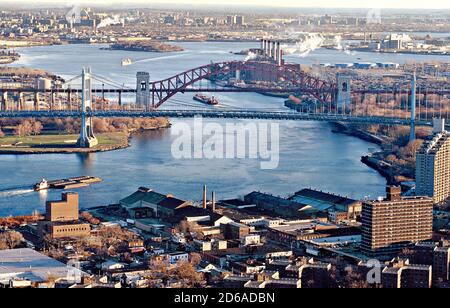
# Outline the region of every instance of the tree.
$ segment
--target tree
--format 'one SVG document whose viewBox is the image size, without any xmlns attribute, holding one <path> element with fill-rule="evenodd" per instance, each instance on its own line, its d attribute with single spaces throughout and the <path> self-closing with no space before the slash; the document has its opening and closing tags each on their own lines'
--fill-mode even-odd
<svg viewBox="0 0 450 308">
<path fill-rule="evenodd" d="M 110 126 L 110 125 L 107 119 L 103 119 L 95 118 L 94 121 L 94 128 L 96 132 L 100 133 L 104 133 L 109 132 L 111 131 Z"/>
<path fill-rule="evenodd" d="M 83 219 L 91 224 L 95 225 L 99 225 L 100 224 L 100 220 L 96 218 L 91 214 L 88 212 L 83 212 L 82 211 L 81 216 Z"/>
<path fill-rule="evenodd" d="M 20 246 L 24 241 L 24 239 L 21 233 L 14 231 L 9 231 L 0 234 L 0 250 L 13 249 Z"/>
<path fill-rule="evenodd" d="M 186 262 L 179 262 L 175 270 L 175 274 L 179 279 L 186 280 L 189 286 L 192 286 L 201 282 L 205 280 L 202 274 L 197 272 L 193 264 Z"/>
<path fill-rule="evenodd" d="M 202 260 L 202 256 L 198 253 L 191 253 L 190 256 L 189 260 L 190 262 L 193 266 L 198 266 L 196 265 L 200 264 L 201 260 Z"/>
<path fill-rule="evenodd" d="M 35 135 L 39 135 L 41 132 L 43 128 L 43 126 L 41 122 L 37 121 L 35 121 L 32 125 L 32 133 Z"/>
</svg>

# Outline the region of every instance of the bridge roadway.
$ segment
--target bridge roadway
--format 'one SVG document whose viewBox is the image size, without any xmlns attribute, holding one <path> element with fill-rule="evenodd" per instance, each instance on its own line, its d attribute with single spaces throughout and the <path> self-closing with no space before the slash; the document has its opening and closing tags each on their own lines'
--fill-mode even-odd
<svg viewBox="0 0 450 308">
<path fill-rule="evenodd" d="M 157 93 L 172 90 L 181 93 L 195 93 L 199 92 L 218 93 L 231 93 L 235 92 L 240 93 L 244 92 L 271 93 L 296 93 L 307 92 L 309 88 L 271 88 L 249 87 L 218 87 L 209 86 L 205 87 L 190 87 L 183 89 L 171 89 L 161 88 L 149 89 L 149 93 Z M 64 94 L 71 93 L 78 94 L 82 92 L 82 89 L 71 88 L 63 89 L 62 88 L 50 89 L 22 88 L 0 88 L 0 93 L 5 92 L 40 93 L 45 93 Z M 412 94 L 410 89 L 403 90 L 395 89 L 366 89 L 357 88 L 352 89 L 352 93 L 359 94 Z M 94 88 L 91 93 L 100 94 L 125 94 L 136 93 L 136 89 L 128 88 Z M 422 88 L 418 88 L 416 92 L 421 93 L 444 95 L 450 95 L 450 89 L 443 89 L 439 90 Z M 335 92 L 334 88 L 331 92 Z"/>
<path fill-rule="evenodd" d="M 93 111 L 87 112 L 88 116 L 104 118 L 115 117 L 130 117 L 137 118 L 141 117 L 148 118 L 160 117 L 181 118 L 191 118 L 195 117 L 212 118 L 243 119 L 285 120 L 304 121 L 314 121 L 337 122 L 360 124 L 404 125 L 408 126 L 412 123 L 409 118 L 382 117 L 368 116 L 356 116 L 348 114 L 318 114 L 302 113 L 290 111 L 272 111 L 253 109 L 218 110 L 204 109 L 196 110 L 165 110 L 143 111 Z M 81 117 L 81 113 L 77 111 L 0 111 L 0 118 L 56 118 Z M 432 121 L 417 120 L 415 125 L 422 126 L 432 126 Z"/>
</svg>

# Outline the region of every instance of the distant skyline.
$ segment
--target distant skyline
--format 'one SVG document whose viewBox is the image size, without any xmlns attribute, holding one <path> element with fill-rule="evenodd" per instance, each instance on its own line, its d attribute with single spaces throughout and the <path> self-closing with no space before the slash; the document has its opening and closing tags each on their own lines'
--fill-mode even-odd
<svg viewBox="0 0 450 308">
<path fill-rule="evenodd" d="M 260 0 L 226 0 L 226 6 L 249 6 L 274 7 L 334 8 L 373 8 L 396 9 L 450 9 L 450 1 L 446 0 L 430 0 L 426 1 L 420 0 L 317 0 L 313 1 L 297 0 L 279 0 L 274 3 L 274 1 Z M 223 8 L 224 4 L 217 5 L 217 2 L 209 0 L 158 0 L 154 1 L 144 0 L 132 0 L 125 2 L 122 0 L 97 0 L 93 1 L 81 0 L 40 0 L 38 4 L 35 1 L 25 0 L 8 1 L 0 1 L 5 5 L 6 3 L 19 4 L 31 3 L 34 5 L 46 5 L 50 4 L 69 5 L 77 3 L 91 5 L 116 5 L 122 7 L 129 5 L 137 5 L 150 7 L 153 5 L 163 6 L 164 4 L 169 5 L 196 5 L 219 6 Z"/>
</svg>

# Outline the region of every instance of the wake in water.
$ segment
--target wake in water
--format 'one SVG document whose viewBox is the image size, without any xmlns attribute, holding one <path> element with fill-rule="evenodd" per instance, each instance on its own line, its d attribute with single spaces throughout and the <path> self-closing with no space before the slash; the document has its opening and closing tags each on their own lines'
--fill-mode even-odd
<svg viewBox="0 0 450 308">
<path fill-rule="evenodd" d="M 179 54 L 177 55 L 165 56 L 153 58 L 144 59 L 135 61 L 133 64 L 149 62 L 157 61 L 165 59 L 177 58 L 185 56 L 185 54 Z"/>
<path fill-rule="evenodd" d="M 15 196 L 27 194 L 34 192 L 34 189 L 30 186 L 23 186 L 21 187 L 14 187 L 10 188 L 0 189 L 0 198 L 10 197 Z"/>
</svg>

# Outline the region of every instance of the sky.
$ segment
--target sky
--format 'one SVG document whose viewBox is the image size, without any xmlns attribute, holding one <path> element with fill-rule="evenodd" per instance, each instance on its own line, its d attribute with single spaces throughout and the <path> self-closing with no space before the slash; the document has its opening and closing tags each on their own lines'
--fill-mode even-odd
<svg viewBox="0 0 450 308">
<path fill-rule="evenodd" d="M 279 0 L 275 1 L 271 0 L 225 0 L 227 5 L 248 6 L 292 7 L 327 8 L 373 8 L 418 9 L 450 9 L 450 0 Z M 127 1 L 119 0 L 97 0 L 93 1 L 81 0 L 40 0 L 39 4 L 50 3 L 54 3 L 71 5 L 76 3 L 89 4 L 93 3 L 102 5 L 115 4 L 123 6 L 126 3 L 140 4 L 150 6 L 153 4 L 177 4 L 206 5 L 211 6 L 217 3 L 222 3 L 215 0 L 131 0 Z M 30 0 L 15 0 L 14 4 L 31 2 Z M 10 2 L 7 0 L 0 0 L 0 4 L 3 2 Z"/>
</svg>

